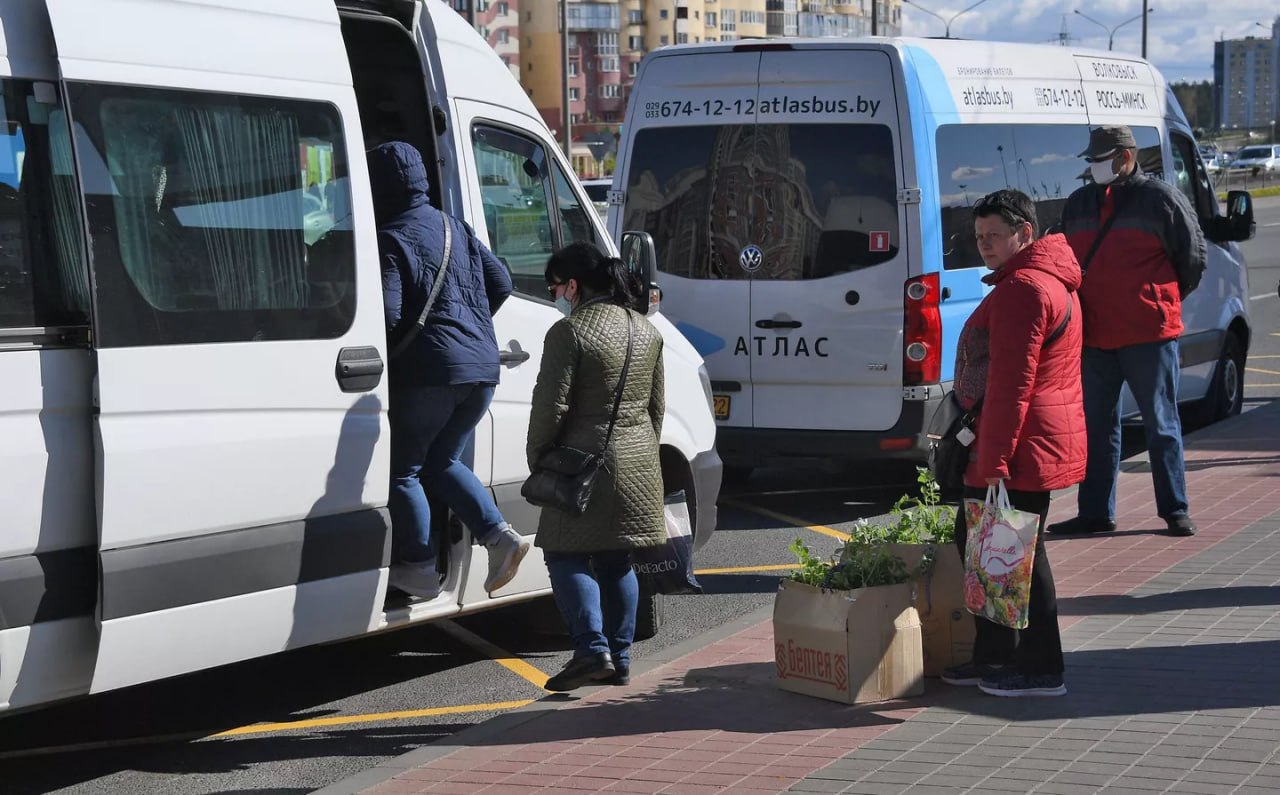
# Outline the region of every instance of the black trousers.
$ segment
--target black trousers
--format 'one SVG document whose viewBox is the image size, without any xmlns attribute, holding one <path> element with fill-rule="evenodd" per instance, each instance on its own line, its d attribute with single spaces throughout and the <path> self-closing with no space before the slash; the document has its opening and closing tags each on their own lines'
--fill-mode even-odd
<svg viewBox="0 0 1280 795">
<path fill-rule="evenodd" d="M 1009 490 L 1010 505 L 1018 510 L 1038 514 L 1040 519 L 1031 578 L 1028 627 L 1019 631 L 974 615 L 976 628 L 973 661 L 980 664 L 1013 665 L 1019 673 L 1028 675 L 1061 674 L 1064 668 L 1054 582 L 1044 543 L 1044 531 L 1050 499 L 1050 492 Z M 964 560 L 967 532 L 965 512 L 962 505 L 956 518 L 956 543 Z M 964 498 L 985 499 L 986 488 L 965 487 Z"/>
</svg>

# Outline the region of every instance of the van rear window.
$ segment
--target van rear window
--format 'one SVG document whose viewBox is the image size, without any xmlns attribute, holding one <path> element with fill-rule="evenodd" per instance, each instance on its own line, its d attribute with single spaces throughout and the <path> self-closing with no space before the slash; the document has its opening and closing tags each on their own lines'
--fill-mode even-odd
<svg viewBox="0 0 1280 795">
<path fill-rule="evenodd" d="M 760 124 L 647 129 L 638 133 L 633 146 L 624 212 L 624 229 L 647 231 L 656 241 L 659 270 L 672 275 L 702 279 L 817 279 L 878 265 L 895 258 L 899 245 L 896 158 L 891 130 L 883 125 L 816 124 Z M 756 246 L 763 256 L 743 266 L 743 251 Z"/>
<path fill-rule="evenodd" d="M 1041 234 L 1057 231 L 1066 199 L 1075 189 L 1089 182 L 1087 163 L 1077 156 L 1088 145 L 1089 129 L 1088 125 L 1057 125 L 970 124 L 940 126 L 937 133 L 938 166 L 944 267 L 949 270 L 985 266 L 977 251 L 971 207 L 983 197 L 999 189 L 1012 188 L 1028 194 L 1035 203 Z M 1163 166 L 1159 131 L 1149 127 L 1131 128 L 1139 147 L 1139 163 L 1150 176 L 1162 176 Z"/>
</svg>

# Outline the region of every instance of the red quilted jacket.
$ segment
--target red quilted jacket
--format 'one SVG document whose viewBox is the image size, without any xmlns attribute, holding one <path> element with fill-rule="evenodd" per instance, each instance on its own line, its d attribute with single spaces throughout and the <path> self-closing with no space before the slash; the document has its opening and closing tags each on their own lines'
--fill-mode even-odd
<svg viewBox="0 0 1280 795">
<path fill-rule="evenodd" d="M 1082 315 L 1076 291 L 1083 280 L 1079 265 L 1064 236 L 1051 234 L 1035 242 L 984 279 L 995 286 L 970 316 L 961 335 L 957 358 L 956 383 L 962 399 L 976 387 L 984 400 L 976 427 L 977 441 L 965 479 L 968 485 L 982 487 L 987 478 L 1003 477 L 1010 489 L 1040 491 L 1064 488 L 1084 480 L 1087 447 L 1081 381 Z M 1069 301 L 1073 302 L 1071 317 L 1063 334 L 1046 346 L 1045 341 L 1063 321 Z"/>
</svg>

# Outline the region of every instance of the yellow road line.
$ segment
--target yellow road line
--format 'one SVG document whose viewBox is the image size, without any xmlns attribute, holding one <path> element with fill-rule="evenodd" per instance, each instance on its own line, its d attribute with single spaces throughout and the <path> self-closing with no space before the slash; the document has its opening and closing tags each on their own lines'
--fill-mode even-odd
<svg viewBox="0 0 1280 795">
<path fill-rule="evenodd" d="M 1280 375 L 1280 371 L 1270 370 L 1258 368 L 1246 367 L 1246 372 L 1251 372 L 1272 375 Z"/>
<path fill-rule="evenodd" d="M 851 536 L 847 534 L 825 525 L 811 524 L 804 520 L 734 499 L 722 499 L 722 503 L 755 513 L 759 515 L 778 520 L 790 525 L 841 540 L 847 540 Z"/>
<path fill-rule="evenodd" d="M 521 677 L 540 688 L 544 688 L 549 676 L 535 667 L 482 637 L 460 626 L 453 621 L 448 619 L 436 622 L 434 626 L 442 630 Z"/>
<path fill-rule="evenodd" d="M 255 724 L 237 728 L 210 735 L 210 738 L 222 738 L 263 733 L 348 725 L 365 723 L 412 719 L 425 717 L 493 711 L 502 711 L 522 707 L 532 703 L 532 699 L 524 700 L 398 711 L 378 713 L 338 716 L 277 723 Z"/>
<path fill-rule="evenodd" d="M 718 568 L 700 569 L 694 571 L 695 575 L 707 575 L 762 572 L 771 571 L 793 571 L 799 568 L 798 564 L 770 564 L 772 565 Z"/>
</svg>

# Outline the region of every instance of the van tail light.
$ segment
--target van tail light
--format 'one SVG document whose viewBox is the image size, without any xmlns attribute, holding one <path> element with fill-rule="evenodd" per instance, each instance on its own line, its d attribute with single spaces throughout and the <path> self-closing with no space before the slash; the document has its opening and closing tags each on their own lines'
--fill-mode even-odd
<svg viewBox="0 0 1280 795">
<path fill-rule="evenodd" d="M 939 305 L 940 301 L 940 277 L 936 272 L 909 279 L 904 285 L 904 328 L 903 377 L 905 387 L 940 383 L 942 351 L 942 328 Z"/>
</svg>

